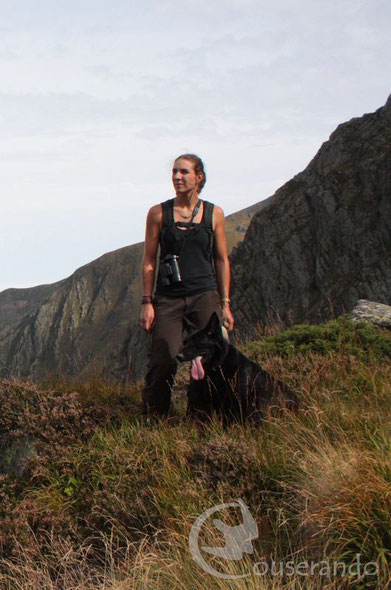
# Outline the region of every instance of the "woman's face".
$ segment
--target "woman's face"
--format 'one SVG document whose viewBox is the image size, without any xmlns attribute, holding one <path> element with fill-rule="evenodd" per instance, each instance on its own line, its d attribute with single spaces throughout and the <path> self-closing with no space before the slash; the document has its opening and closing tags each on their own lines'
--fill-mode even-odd
<svg viewBox="0 0 391 590">
<path fill-rule="evenodd" d="M 172 180 L 176 194 L 188 194 L 195 191 L 198 192 L 198 185 L 204 176 L 201 174 L 196 174 L 194 167 L 194 163 L 184 158 L 180 158 L 175 161 L 172 171 Z"/>
</svg>

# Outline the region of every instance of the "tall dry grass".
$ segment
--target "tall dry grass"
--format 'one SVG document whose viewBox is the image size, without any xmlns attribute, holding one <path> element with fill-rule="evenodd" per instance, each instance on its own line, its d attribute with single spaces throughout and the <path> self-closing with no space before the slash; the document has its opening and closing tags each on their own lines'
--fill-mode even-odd
<svg viewBox="0 0 391 590">
<path fill-rule="evenodd" d="M 295 349 L 289 354 L 261 353 L 264 367 L 287 382 L 302 398 L 299 414 L 272 411 L 260 427 L 234 425 L 224 431 L 216 420 L 203 432 L 181 414 L 174 419 L 146 425 L 123 396 L 102 386 L 94 406 L 93 388 L 62 395 L 59 390 L 41 390 L 33 384 L 0 382 L 0 392 L 14 418 L 3 417 L 0 426 L 13 436 L 31 436 L 39 452 L 29 458 L 22 477 L 3 476 L 0 482 L 1 506 L 0 541 L 1 545 L 0 588 L 8 590 L 32 589 L 91 590 L 151 589 L 155 590 L 248 589 L 386 588 L 391 582 L 390 558 L 391 550 L 391 426 L 390 422 L 391 370 L 389 358 L 378 349 L 375 355 L 364 342 L 357 341 L 354 348 L 327 346 L 323 353 Z M 254 553 L 239 561 L 208 558 L 216 570 L 245 577 L 236 579 L 217 578 L 203 571 L 189 552 L 189 533 L 196 518 L 209 507 L 242 497 L 258 524 L 259 538 L 253 541 Z M 360 554 L 361 563 L 375 562 L 378 566 L 377 575 L 351 576 L 347 570 Z M 317 565 L 311 575 L 290 574 L 286 565 L 312 561 Z M 204 532 L 208 545 L 222 546 L 225 542 L 220 531 L 210 523 Z M 255 562 L 276 563 L 275 575 L 256 575 Z M 320 563 L 341 563 L 335 575 L 321 575 Z M 228 512 L 219 516 L 231 525 L 240 524 L 240 514 Z M 45 397 L 45 422 L 38 409 Z M 55 409 L 55 429 L 51 421 L 50 407 Z M 126 393 L 135 400 L 140 389 Z M 277 566 L 283 564 L 281 576 Z M 181 388 L 186 384 L 182 375 Z"/>
</svg>

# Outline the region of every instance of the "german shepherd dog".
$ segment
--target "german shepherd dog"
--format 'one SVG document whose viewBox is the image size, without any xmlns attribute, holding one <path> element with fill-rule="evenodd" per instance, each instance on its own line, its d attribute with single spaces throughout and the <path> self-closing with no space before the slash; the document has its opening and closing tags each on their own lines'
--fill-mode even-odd
<svg viewBox="0 0 391 590">
<path fill-rule="evenodd" d="M 224 338 L 218 315 L 214 311 L 205 329 L 198 329 L 185 319 L 186 334 L 182 351 L 177 357 L 177 361 L 192 361 L 191 380 L 189 385 L 187 415 L 205 421 L 216 411 L 225 426 L 233 421 L 243 422 L 247 420 L 254 421 L 265 420 L 265 410 L 273 406 L 282 407 L 292 410 L 298 409 L 299 403 L 298 397 L 283 383 L 269 374 L 260 366 L 246 357 Z"/>
</svg>

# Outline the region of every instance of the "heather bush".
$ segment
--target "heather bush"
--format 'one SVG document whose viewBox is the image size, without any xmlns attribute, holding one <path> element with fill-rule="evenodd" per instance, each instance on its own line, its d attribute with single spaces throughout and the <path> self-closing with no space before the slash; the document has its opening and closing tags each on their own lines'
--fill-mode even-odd
<svg viewBox="0 0 391 590">
<path fill-rule="evenodd" d="M 0 380 L 0 396 L 2 407 L 0 418 L 0 467 L 2 474 L 0 478 L 0 546 L 3 556 L 12 555 L 16 543 L 27 547 L 32 536 L 39 542 L 49 530 L 56 531 L 60 535 L 69 536 L 79 541 L 78 532 L 68 514 L 63 509 L 64 498 L 69 497 L 70 491 L 75 484 L 70 449 L 80 448 L 99 428 L 109 421 L 116 422 L 122 414 L 116 399 L 112 404 L 95 402 L 73 390 L 46 389 L 30 381 L 14 380 Z M 61 473 L 61 493 L 56 495 L 51 487 L 51 471 L 55 464 Z M 45 498 L 44 506 L 39 505 L 34 496 L 38 493 Z"/>
<path fill-rule="evenodd" d="M 94 431 L 96 423 L 102 420 L 103 414 L 103 408 L 96 404 L 83 404 L 77 392 L 67 392 L 48 389 L 44 390 L 34 383 L 14 380 L 0 380 L 0 397 L 3 411 L 0 415 L 0 432 L 13 436 L 22 436 L 31 437 L 36 443 L 38 448 L 49 443 L 50 447 L 69 445 L 78 437 L 86 438 Z"/>
</svg>

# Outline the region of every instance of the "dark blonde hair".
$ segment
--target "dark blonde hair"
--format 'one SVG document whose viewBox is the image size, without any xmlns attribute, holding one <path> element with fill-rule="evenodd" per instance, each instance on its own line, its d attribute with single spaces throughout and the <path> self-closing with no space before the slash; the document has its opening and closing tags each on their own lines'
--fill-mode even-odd
<svg viewBox="0 0 391 590">
<path fill-rule="evenodd" d="M 206 182 L 206 175 L 203 162 L 197 155 L 193 154 L 182 154 L 175 159 L 175 162 L 181 159 L 185 159 L 193 163 L 196 174 L 202 174 L 203 177 L 198 186 L 199 190 L 198 192 L 200 193 L 204 186 Z"/>
</svg>

